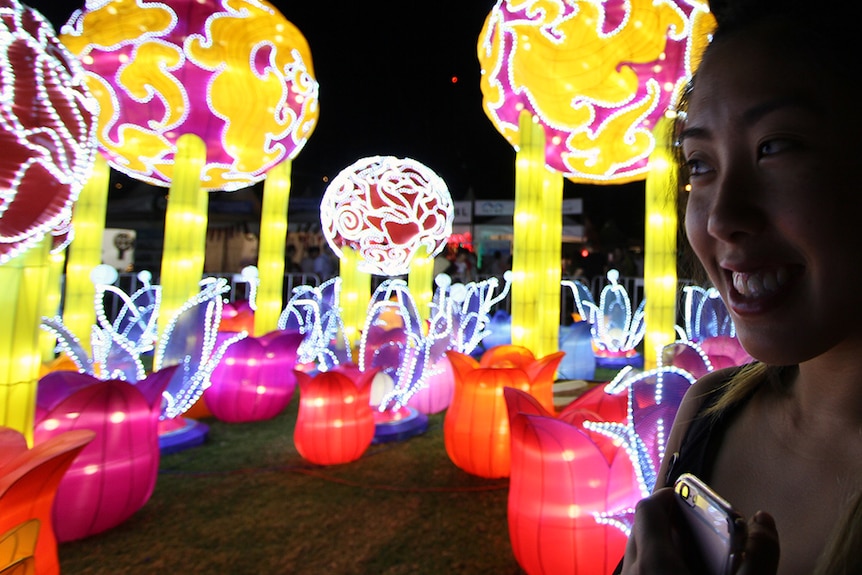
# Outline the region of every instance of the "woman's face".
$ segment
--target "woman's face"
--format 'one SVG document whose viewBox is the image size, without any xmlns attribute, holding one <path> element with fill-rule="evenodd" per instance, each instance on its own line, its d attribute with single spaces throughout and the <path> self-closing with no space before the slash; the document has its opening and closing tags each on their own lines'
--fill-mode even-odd
<svg viewBox="0 0 862 575">
<path fill-rule="evenodd" d="M 777 47 L 776 30 L 761 30 L 752 39 L 741 37 L 725 38 L 709 49 L 696 78 L 681 136 L 683 155 L 691 173 L 685 225 L 689 240 L 732 314 L 741 343 L 752 356 L 772 364 L 799 363 L 833 349 L 858 347 L 862 317 L 861 291 L 862 205 L 857 180 L 862 158 L 858 114 L 848 96 L 835 96 L 838 90 L 850 91 L 809 59 L 792 57 Z"/>
</svg>

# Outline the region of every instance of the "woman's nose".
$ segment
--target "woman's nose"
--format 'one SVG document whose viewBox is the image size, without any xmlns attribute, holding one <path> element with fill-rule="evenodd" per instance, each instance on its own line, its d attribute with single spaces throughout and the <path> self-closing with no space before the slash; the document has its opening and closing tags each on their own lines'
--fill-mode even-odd
<svg viewBox="0 0 862 575">
<path fill-rule="evenodd" d="M 747 170 L 741 169 L 735 169 L 730 171 L 726 171 L 719 180 L 710 208 L 707 224 L 707 229 L 710 235 L 725 241 L 737 241 L 743 237 L 756 234 L 763 229 L 765 221 L 762 209 L 758 202 L 758 188 L 755 176 Z"/>
</svg>

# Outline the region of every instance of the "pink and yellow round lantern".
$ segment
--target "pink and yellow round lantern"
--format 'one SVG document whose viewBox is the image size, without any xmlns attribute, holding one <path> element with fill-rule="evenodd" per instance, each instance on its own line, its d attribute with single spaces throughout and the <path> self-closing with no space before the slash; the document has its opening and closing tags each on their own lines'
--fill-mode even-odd
<svg viewBox="0 0 862 575">
<path fill-rule="evenodd" d="M 211 384 L 204 393 L 203 398 L 211 414 L 220 420 L 228 422 L 247 422 L 271 419 L 283 411 L 292 398 L 296 385 L 294 370 L 297 360 L 297 351 L 305 335 L 298 332 L 276 331 L 261 337 L 250 336 L 230 345 L 210 377 Z"/>
<path fill-rule="evenodd" d="M 509 387 L 519 389 L 534 396 L 546 411 L 553 412 L 553 377 L 564 353 L 559 351 L 537 360 L 527 348 L 509 345 L 491 349 L 478 362 L 467 355 L 452 351 L 446 352 L 455 376 L 455 388 L 453 398 L 444 417 L 444 442 L 447 453 L 454 464 L 468 473 L 489 478 L 507 477 L 510 471 L 510 431 L 504 389 Z"/>
<path fill-rule="evenodd" d="M 309 47 L 301 32 L 265 0 L 115 0 L 90 3 L 63 27 L 62 41 L 84 64 L 90 89 L 99 101 L 99 144 L 111 167 L 153 185 L 168 186 L 173 181 L 178 137 L 188 133 L 199 136 L 206 145 L 206 162 L 201 173 L 201 188 L 215 190 L 236 190 L 262 180 L 269 169 L 299 153 L 315 127 L 318 115 L 318 87 L 313 75 Z"/>
<path fill-rule="evenodd" d="M 307 460 L 318 465 L 331 465 L 350 462 L 362 456 L 372 442 L 375 432 L 375 423 L 373 411 L 370 405 L 371 384 L 378 371 L 370 370 L 363 372 L 350 368 L 337 368 L 313 376 L 300 371 L 295 372 L 300 390 L 300 401 L 294 433 L 294 443 L 300 455 Z"/>
<path fill-rule="evenodd" d="M 705 26 L 710 25 L 706 2 L 675 0 L 656 3 L 651 0 L 609 0 L 601 2 L 583 0 L 549 3 L 540 11 L 532 3 L 506 0 L 497 3 L 487 18 L 477 46 L 482 72 L 481 87 L 485 112 L 500 133 L 517 148 L 520 142 L 519 115 L 526 110 L 545 128 L 545 164 L 577 183 L 622 183 L 646 178 L 647 160 L 655 145 L 652 131 L 691 72 L 689 58 L 692 42 L 706 42 Z"/>
<path fill-rule="evenodd" d="M 176 367 L 156 372 L 134 385 L 124 381 L 110 380 L 103 381 L 86 374 L 69 371 L 52 372 L 41 379 L 39 384 L 35 434 L 37 444 L 73 430 L 89 430 L 95 432 L 95 437 L 69 468 L 59 485 L 53 511 L 54 527 L 58 541 L 62 542 L 80 539 L 110 529 L 125 521 L 148 501 L 155 487 L 160 459 L 158 427 L 162 393 Z"/>
</svg>

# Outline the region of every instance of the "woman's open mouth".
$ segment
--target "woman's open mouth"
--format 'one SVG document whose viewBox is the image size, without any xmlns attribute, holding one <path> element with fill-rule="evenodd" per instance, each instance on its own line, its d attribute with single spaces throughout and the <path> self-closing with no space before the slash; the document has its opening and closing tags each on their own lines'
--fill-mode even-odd
<svg viewBox="0 0 862 575">
<path fill-rule="evenodd" d="M 729 304 L 733 311 L 741 315 L 762 313 L 775 306 L 787 292 L 792 282 L 801 272 L 801 266 L 782 266 L 763 268 L 751 271 L 744 272 L 725 270 L 730 277 L 732 288 L 729 292 Z"/>
</svg>

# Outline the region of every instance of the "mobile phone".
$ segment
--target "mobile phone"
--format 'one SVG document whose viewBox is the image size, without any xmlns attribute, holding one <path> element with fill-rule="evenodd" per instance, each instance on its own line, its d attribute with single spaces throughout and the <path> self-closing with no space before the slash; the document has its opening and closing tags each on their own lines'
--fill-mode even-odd
<svg viewBox="0 0 862 575">
<path fill-rule="evenodd" d="M 686 473 L 681 475 L 675 483 L 674 490 L 678 496 L 677 501 L 691 533 L 693 541 L 709 575 L 732 575 L 738 569 L 747 536 L 746 524 L 741 515 L 725 500 L 717 494 L 701 480 L 692 474 Z"/>
</svg>

